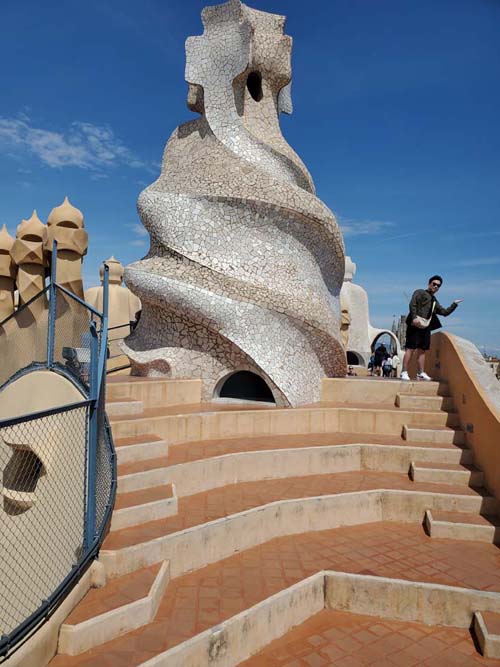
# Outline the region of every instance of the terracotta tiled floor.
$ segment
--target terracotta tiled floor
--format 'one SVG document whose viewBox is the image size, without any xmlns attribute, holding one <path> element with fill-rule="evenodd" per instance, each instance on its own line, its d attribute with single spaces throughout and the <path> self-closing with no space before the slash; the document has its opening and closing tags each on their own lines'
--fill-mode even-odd
<svg viewBox="0 0 500 667">
<path fill-rule="evenodd" d="M 500 527 L 500 520 L 496 516 L 484 514 L 477 514 L 458 512 L 451 512 L 435 510 L 433 509 L 431 513 L 434 521 L 449 521 L 479 525 Z"/>
<path fill-rule="evenodd" d="M 394 411 L 415 412 L 416 414 L 441 413 L 443 412 L 439 409 L 428 409 L 414 408 L 411 406 L 402 408 L 398 406 L 393 402 L 383 402 L 379 403 L 369 402 L 349 401 L 345 402 L 333 401 L 319 401 L 319 402 L 308 404 L 301 406 L 304 409 L 331 408 L 365 409 L 372 410 L 387 410 Z"/>
<path fill-rule="evenodd" d="M 286 435 L 271 435 L 267 436 L 230 438 L 190 442 L 169 446 L 168 463 L 170 465 L 217 456 L 230 453 L 276 449 L 336 445 L 355 443 L 364 443 L 419 447 L 442 448 L 451 448 L 455 447 L 449 444 L 420 442 L 410 443 L 398 436 L 347 433 L 322 433 L 318 434 Z"/>
<path fill-rule="evenodd" d="M 142 504 L 168 499 L 173 497 L 173 490 L 171 484 L 165 484 L 160 486 L 127 493 L 118 493 L 116 498 L 114 510 L 127 508 Z"/>
<path fill-rule="evenodd" d="M 477 652 L 469 630 L 436 626 L 431 627 L 421 624 L 392 621 L 365 616 L 325 610 L 291 631 L 245 662 L 240 663 L 239 667 L 358 667 L 366 666 L 375 667 L 440 667 L 484 665 L 488 666 L 498 665 L 498 661 L 485 659 Z"/>
<path fill-rule="evenodd" d="M 106 596 L 102 595 L 103 589 L 91 588 L 83 599 L 65 621 L 70 624 L 76 624 L 94 616 L 127 604 L 146 596 L 150 589 L 160 568 L 160 564 L 156 564 L 124 576 L 119 579 L 109 580 L 106 585 Z"/>
<path fill-rule="evenodd" d="M 135 667 L 160 652 L 222 621 L 322 569 L 361 573 L 446 584 L 486 590 L 500 591 L 500 550 L 488 543 L 429 539 L 418 524 L 376 523 L 292 536 L 273 540 L 171 581 L 153 623 L 77 657 L 57 656 L 51 663 L 51 667 Z M 447 663 L 433 663 L 442 667 Z"/>
<path fill-rule="evenodd" d="M 177 515 L 115 532 L 109 534 L 104 543 L 104 549 L 117 549 L 149 540 L 164 535 L 278 500 L 308 497 L 374 489 L 398 489 L 476 495 L 476 491 L 464 485 L 450 485 L 412 482 L 406 474 L 369 471 L 355 471 L 325 475 L 316 475 L 276 480 L 266 480 L 230 485 L 179 499 Z"/>
</svg>

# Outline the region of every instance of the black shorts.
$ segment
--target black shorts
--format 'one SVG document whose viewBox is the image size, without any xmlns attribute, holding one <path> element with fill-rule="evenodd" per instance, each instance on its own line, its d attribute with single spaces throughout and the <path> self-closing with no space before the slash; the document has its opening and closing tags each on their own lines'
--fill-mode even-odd
<svg viewBox="0 0 500 667">
<path fill-rule="evenodd" d="M 412 325 L 408 325 L 406 335 L 406 349 L 416 349 L 427 350 L 430 348 L 431 332 L 430 326 L 424 329 L 417 328 Z"/>
</svg>

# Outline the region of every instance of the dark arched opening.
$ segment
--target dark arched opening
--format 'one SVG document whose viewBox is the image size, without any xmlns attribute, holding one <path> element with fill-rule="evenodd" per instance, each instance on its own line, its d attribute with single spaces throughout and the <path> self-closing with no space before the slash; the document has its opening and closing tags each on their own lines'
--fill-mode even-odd
<svg viewBox="0 0 500 667">
<path fill-rule="evenodd" d="M 350 365 L 362 365 L 362 363 L 358 355 L 355 353 L 351 351 L 347 351 L 347 364 Z"/>
<path fill-rule="evenodd" d="M 270 389 L 264 380 L 256 374 L 248 371 L 238 371 L 227 378 L 227 380 L 223 383 L 219 392 L 219 397 L 224 398 L 228 398 L 275 403 L 273 395 Z"/>
<path fill-rule="evenodd" d="M 398 342 L 396 337 L 393 333 L 388 331 L 384 331 L 377 335 L 373 341 L 371 347 L 373 353 L 380 345 L 384 345 L 387 350 L 393 353 L 397 352 L 398 346 Z"/>
<path fill-rule="evenodd" d="M 262 83 L 262 78 L 260 72 L 251 72 L 247 78 L 247 88 L 251 96 L 254 100 L 258 102 L 262 100 L 263 96 Z"/>
</svg>

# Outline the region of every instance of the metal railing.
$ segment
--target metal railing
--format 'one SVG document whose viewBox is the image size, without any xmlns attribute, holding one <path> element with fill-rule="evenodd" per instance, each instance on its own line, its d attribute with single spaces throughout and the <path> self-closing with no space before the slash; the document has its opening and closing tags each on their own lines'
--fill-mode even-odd
<svg viewBox="0 0 500 667">
<path fill-rule="evenodd" d="M 105 267 L 102 313 L 56 282 L 57 246 L 53 244 L 51 281 L 40 293 L 0 324 L 0 535 L 0 662 L 4 661 L 52 614 L 96 557 L 110 521 L 116 490 L 116 460 L 110 429 L 105 412 L 105 385 L 108 315 L 108 266 Z M 59 383 L 68 397 L 66 404 L 54 396 L 29 397 L 36 411 L 18 415 L 22 410 L 14 406 L 15 416 L 4 417 L 7 403 L 14 405 L 23 392 L 44 391 L 44 386 L 56 387 Z M 59 375 L 47 382 L 47 373 Z M 37 405 L 52 406 L 36 410 Z"/>
</svg>

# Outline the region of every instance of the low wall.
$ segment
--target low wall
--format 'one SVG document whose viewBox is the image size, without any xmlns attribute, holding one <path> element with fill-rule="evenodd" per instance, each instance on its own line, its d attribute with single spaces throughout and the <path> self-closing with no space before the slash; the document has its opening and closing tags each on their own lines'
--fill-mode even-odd
<svg viewBox="0 0 500 667">
<path fill-rule="evenodd" d="M 122 378 L 107 382 L 107 400 L 118 401 L 122 399 L 129 399 L 142 401 L 145 408 L 155 408 L 183 404 L 197 404 L 202 402 L 202 380 L 192 379 L 143 379 L 145 380 Z"/>
<path fill-rule="evenodd" d="M 165 439 L 169 445 L 194 441 L 226 438 L 277 435 L 291 435 L 345 432 L 350 433 L 400 436 L 404 425 L 416 425 L 429 427 L 454 426 L 454 415 L 438 411 L 426 412 L 370 406 L 362 409 L 353 408 L 347 405 L 319 408 L 252 410 L 198 413 L 111 420 L 114 438 L 153 434 Z"/>
<path fill-rule="evenodd" d="M 475 345 L 465 339 L 441 331 L 431 337 L 431 348 L 426 357 L 426 371 L 432 376 L 448 383 L 462 427 L 466 433 L 467 445 L 473 450 L 475 463 L 484 471 L 486 486 L 495 497 L 500 499 L 500 384 Z"/>
</svg>

